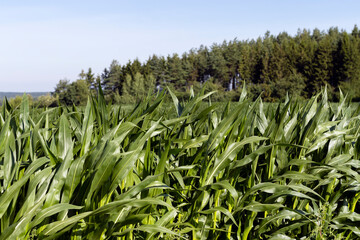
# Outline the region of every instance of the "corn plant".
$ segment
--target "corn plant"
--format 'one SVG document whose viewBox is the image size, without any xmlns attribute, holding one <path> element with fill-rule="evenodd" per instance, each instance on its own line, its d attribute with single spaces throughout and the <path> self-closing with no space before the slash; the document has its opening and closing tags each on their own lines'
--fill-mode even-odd
<svg viewBox="0 0 360 240">
<path fill-rule="evenodd" d="M 288 98 L 283 102 L 276 104 L 263 104 L 261 97 L 254 101 L 247 99 L 245 85 L 239 102 L 226 104 L 212 103 L 207 99 L 214 92 L 193 94 L 187 102 L 180 102 L 170 90 L 154 96 L 150 95 L 130 111 L 123 111 L 121 106 L 107 105 L 100 87 L 97 97 L 89 97 L 86 107 L 69 106 L 47 109 L 30 109 L 28 100 L 25 94 L 20 107 L 13 109 L 4 98 L 0 116 L 0 239 L 240 239 L 360 239 L 360 211 L 358 201 L 360 197 L 360 174 L 359 107 L 341 93 L 339 104 L 329 104 L 326 89 L 305 102 L 294 101 Z"/>
</svg>

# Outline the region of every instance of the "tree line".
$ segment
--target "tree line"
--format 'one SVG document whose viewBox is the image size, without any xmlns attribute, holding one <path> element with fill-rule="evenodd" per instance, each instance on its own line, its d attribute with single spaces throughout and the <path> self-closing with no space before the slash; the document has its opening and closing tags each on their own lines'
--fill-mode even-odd
<svg viewBox="0 0 360 240">
<path fill-rule="evenodd" d="M 190 50 L 180 55 L 175 53 L 167 56 L 152 55 L 144 63 L 136 59 L 122 65 L 115 60 L 99 75 L 95 75 L 90 67 L 87 71 L 82 70 L 77 80 L 73 82 L 65 79 L 59 81 L 52 95 L 64 104 L 82 104 L 86 102 L 88 94 L 95 93 L 98 85 L 100 84 L 107 100 L 116 103 L 132 103 L 140 100 L 146 96 L 149 91 L 156 92 L 168 86 L 182 98 L 188 97 L 191 87 L 196 91 L 204 87 L 209 90 L 218 90 L 213 99 L 218 101 L 229 100 L 236 100 L 240 95 L 242 85 L 244 81 L 250 93 L 256 98 L 260 93 L 265 101 L 276 101 L 284 97 L 288 93 L 297 98 L 308 98 L 326 85 L 328 89 L 330 99 L 336 101 L 339 94 L 339 89 L 351 95 L 354 100 L 360 100 L 360 32 L 356 24 L 351 32 L 332 27 L 326 31 L 300 29 L 294 37 L 285 32 L 283 32 L 275 36 L 267 32 L 260 38 L 248 40 L 240 40 L 236 39 L 211 46 L 202 46 Z"/>
</svg>

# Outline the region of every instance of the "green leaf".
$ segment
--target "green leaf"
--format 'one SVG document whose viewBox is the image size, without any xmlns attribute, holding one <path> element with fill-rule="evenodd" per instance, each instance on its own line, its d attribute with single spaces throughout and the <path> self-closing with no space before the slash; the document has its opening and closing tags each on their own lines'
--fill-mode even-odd
<svg viewBox="0 0 360 240">
<path fill-rule="evenodd" d="M 4 232 L 3 231 L 0 237 L 0 240 L 12 240 L 23 239 L 29 229 L 28 230 L 27 226 L 36 213 L 36 212 L 41 206 L 43 202 L 44 198 L 43 198 L 30 208 L 30 210 L 26 212 L 20 220 L 12 224 L 10 227 L 6 228 Z"/>
<path fill-rule="evenodd" d="M 110 186 L 110 192 L 114 191 L 115 189 L 120 183 L 127 175 L 130 170 L 134 165 L 135 161 L 137 160 L 142 149 L 145 143 L 154 131 L 155 131 L 159 124 L 160 120 L 159 120 L 151 126 L 151 127 L 143 136 L 139 136 L 136 141 L 132 143 L 129 149 L 129 151 L 134 151 L 131 155 L 127 155 L 125 156 L 115 165 L 113 173 L 111 179 L 112 182 Z"/>
<path fill-rule="evenodd" d="M 223 139 L 227 132 L 231 130 L 233 122 L 239 117 L 239 114 L 245 107 L 246 102 L 242 104 L 234 111 L 225 118 L 220 123 L 211 133 L 207 142 L 207 152 L 209 153 L 213 151 Z"/>
<path fill-rule="evenodd" d="M 89 192 L 88 192 L 86 205 L 89 206 L 93 200 L 93 194 L 97 194 L 96 193 L 112 175 L 114 168 L 115 165 L 118 161 L 120 154 L 119 148 L 115 142 L 112 141 L 105 144 L 105 147 L 97 163 L 96 170 L 95 174 L 91 182 L 91 184 Z"/>
<path fill-rule="evenodd" d="M 60 166 L 57 170 L 53 179 L 51 183 L 49 192 L 48 192 L 44 207 L 49 207 L 60 202 L 60 195 L 67 177 L 67 174 L 69 170 L 73 157 L 72 143 L 67 145 L 68 148 L 66 154 L 63 161 Z M 72 139 L 68 139 L 69 141 Z"/>
<path fill-rule="evenodd" d="M 85 109 L 83 121 L 82 126 L 82 132 L 81 130 L 82 136 L 82 140 L 81 138 L 82 146 L 80 156 L 82 156 L 89 151 L 89 147 L 90 147 L 93 128 L 94 122 L 93 124 L 94 119 L 93 114 L 91 102 L 89 98 Z"/>
<path fill-rule="evenodd" d="M 78 210 L 84 207 L 79 206 L 76 206 L 71 204 L 65 203 L 60 203 L 41 210 L 41 211 L 37 213 L 34 219 L 31 223 L 31 227 L 33 227 L 39 224 L 46 218 L 54 215 L 62 211 L 72 209 L 76 209 Z"/>
<path fill-rule="evenodd" d="M 210 185 L 209 186 L 210 187 L 213 189 L 218 190 L 226 189 L 232 195 L 234 199 L 237 199 L 239 195 L 235 188 L 227 181 L 229 180 L 225 180 L 221 181 L 214 183 Z M 208 186 L 206 186 L 205 186 L 200 189 L 202 189 L 206 187 Z"/>
<path fill-rule="evenodd" d="M 19 119 L 21 126 L 22 131 L 24 132 L 28 130 L 29 128 L 29 108 L 29 101 L 28 97 L 26 93 L 24 93 L 23 96 L 22 101 L 20 107 L 20 114 Z"/>
<path fill-rule="evenodd" d="M 17 196 L 15 195 L 20 192 L 20 190 L 27 182 L 32 175 L 37 169 L 49 161 L 46 159 L 39 159 L 38 161 L 31 163 L 27 170 L 25 172 L 22 178 L 21 178 L 10 186 L 6 191 L 1 194 L 0 199 L 0 218 L 3 218 L 2 217 L 7 210 L 13 198 Z"/>
<path fill-rule="evenodd" d="M 279 221 L 289 220 L 290 219 L 301 216 L 302 215 L 294 211 L 285 210 L 281 210 L 280 212 L 274 215 L 263 219 L 260 225 L 259 224 L 259 229 L 258 231 L 260 235 L 268 230 L 269 230 L 268 225 L 274 222 Z"/>
<path fill-rule="evenodd" d="M 274 179 L 281 178 L 292 179 L 297 180 L 312 181 L 316 181 L 321 179 L 321 178 L 315 175 L 309 174 L 302 172 L 290 171 L 288 171 L 284 173 L 275 177 L 274 178 Z"/>
<path fill-rule="evenodd" d="M 230 144 L 230 145 L 225 151 L 225 152 L 220 155 L 219 158 L 217 158 L 215 162 L 215 166 L 213 168 L 210 172 L 204 185 L 208 185 L 212 183 L 214 177 L 216 177 L 219 173 L 222 170 L 229 165 L 230 161 L 234 159 L 242 147 L 246 144 L 257 142 L 268 139 L 269 138 L 253 136 L 244 139 L 240 142 L 236 143 L 237 142 Z"/>
<path fill-rule="evenodd" d="M 177 214 L 177 211 L 175 209 L 168 212 L 164 215 L 158 220 L 156 221 L 155 225 L 159 226 L 164 227 L 170 222 L 174 220 Z M 151 232 L 151 233 L 148 237 L 147 235 L 147 239 L 152 239 L 157 232 L 155 231 L 156 232 Z"/>
<path fill-rule="evenodd" d="M 69 122 L 64 114 L 62 116 L 61 114 L 59 125 L 58 142 L 58 146 L 57 151 L 60 158 L 64 160 L 66 155 L 70 152 L 68 151 L 72 151 L 72 142 L 71 131 L 70 127 Z"/>
<path fill-rule="evenodd" d="M 49 236 L 56 234 L 57 232 L 74 224 L 75 224 L 82 219 L 91 215 L 93 213 L 91 212 L 84 212 L 69 218 L 51 223 L 45 226 L 47 227 L 41 232 L 40 237 Z"/>
<path fill-rule="evenodd" d="M 222 213 L 231 219 L 233 223 L 237 226 L 238 226 L 236 222 L 236 221 L 231 213 L 226 209 L 222 207 L 218 206 L 219 207 L 213 207 L 213 208 L 201 211 L 198 213 L 207 214 L 211 214 L 218 211 Z"/>
<path fill-rule="evenodd" d="M 179 102 L 177 97 L 175 95 L 170 89 L 171 88 L 167 88 L 173 101 L 173 105 L 174 104 L 177 115 L 179 118 L 182 114 L 182 109 L 183 109 Z"/>
<path fill-rule="evenodd" d="M 146 225 L 142 225 L 134 229 L 135 230 L 137 230 L 152 233 L 168 233 L 166 234 L 177 236 L 181 238 L 186 239 L 186 238 L 168 229 L 168 228 L 157 225 L 153 225 L 147 224 Z"/>
<path fill-rule="evenodd" d="M 82 177 L 84 173 L 83 171 L 84 167 L 85 157 L 86 159 L 87 155 L 83 155 L 85 156 L 80 157 L 73 161 L 72 161 L 68 171 L 64 186 L 64 188 L 62 196 L 62 202 L 67 203 L 65 202 L 69 202 L 72 197 L 72 196 Z"/>
<path fill-rule="evenodd" d="M 277 210 L 284 207 L 284 205 L 280 204 L 265 204 L 254 201 L 252 201 L 252 202 L 245 206 L 244 209 L 247 210 L 254 212 L 259 212 L 270 211 Z"/>
</svg>

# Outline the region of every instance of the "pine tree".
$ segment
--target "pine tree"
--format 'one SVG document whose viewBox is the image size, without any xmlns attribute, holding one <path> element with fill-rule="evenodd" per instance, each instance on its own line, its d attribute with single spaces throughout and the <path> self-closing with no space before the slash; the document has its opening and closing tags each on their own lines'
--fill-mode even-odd
<svg viewBox="0 0 360 240">
<path fill-rule="evenodd" d="M 315 56 L 313 62 L 313 70 L 312 77 L 309 83 L 309 86 L 312 92 L 319 92 L 323 86 L 327 85 L 333 77 L 332 75 L 333 71 L 333 47 L 331 41 L 329 37 L 322 37 L 320 41 L 318 42 L 318 46 L 315 52 Z"/>
<path fill-rule="evenodd" d="M 181 91 L 185 91 L 186 89 L 186 76 L 185 72 L 183 68 L 182 60 L 180 58 L 178 54 L 173 54 L 172 56 L 168 55 L 167 60 L 165 75 L 165 78 L 167 82 L 171 84 L 174 88 Z"/>
<path fill-rule="evenodd" d="M 339 71 L 337 75 L 339 82 L 340 88 L 351 94 L 351 96 L 357 99 L 360 98 L 360 62 L 359 41 L 358 37 L 349 36 L 346 32 L 343 31 L 341 41 L 339 41 L 337 56 L 337 66 Z"/>
</svg>

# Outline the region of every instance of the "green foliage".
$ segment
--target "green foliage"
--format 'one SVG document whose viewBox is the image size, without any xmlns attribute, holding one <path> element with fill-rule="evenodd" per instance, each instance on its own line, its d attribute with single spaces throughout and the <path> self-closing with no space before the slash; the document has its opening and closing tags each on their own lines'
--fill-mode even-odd
<svg viewBox="0 0 360 240">
<path fill-rule="evenodd" d="M 124 82 L 122 86 L 122 94 L 119 100 L 119 102 L 124 103 L 134 103 L 138 102 L 146 97 L 148 92 L 154 92 L 155 90 L 155 79 L 152 75 L 146 76 L 145 76 L 138 72 L 137 71 L 133 77 L 129 74 L 127 74 Z"/>
<path fill-rule="evenodd" d="M 173 106 L 168 105 L 164 91 L 154 96 L 149 95 L 132 110 L 125 113 L 119 106 L 106 105 L 103 91 L 99 89 L 97 98 L 89 97 L 85 108 L 61 106 L 42 111 L 31 108 L 28 96 L 24 95 L 19 106 L 13 108 L 6 100 L 0 110 L 0 239 L 226 239 L 357 239 L 360 234 L 359 188 L 360 184 L 359 106 L 353 104 L 340 92 L 338 105 L 328 103 L 327 88 L 309 100 L 301 102 L 286 99 L 280 104 L 263 104 L 261 97 L 252 102 L 246 91 L 247 86 L 243 85 L 240 93 L 239 102 L 225 105 L 213 104 L 207 100 L 215 93 L 204 91 L 196 96 L 190 91 L 188 100 L 179 100 L 172 91 L 168 90 Z"/>
<path fill-rule="evenodd" d="M 43 95 L 38 97 L 35 102 L 34 105 L 38 106 L 39 107 L 53 107 L 57 106 L 57 103 L 58 99 L 56 97 L 52 96 L 49 94 L 45 95 Z"/>
<path fill-rule="evenodd" d="M 77 82 L 71 83 L 61 80 L 55 89 L 54 94 L 59 97 L 61 103 L 71 105 L 72 103 L 86 105 L 86 92 L 90 92 L 95 95 L 97 86 L 100 82 L 107 102 L 126 103 L 133 103 L 141 101 L 147 95 L 148 91 L 154 92 L 169 87 L 183 99 L 188 98 L 191 87 L 196 91 L 209 81 L 208 88 L 217 91 L 211 98 L 216 101 L 238 100 L 242 82 L 247 82 L 252 96 L 257 97 L 260 93 L 265 101 L 272 102 L 284 99 L 287 93 L 295 97 L 309 98 L 315 93 L 320 91 L 323 86 L 327 85 L 330 99 L 339 100 L 339 88 L 355 100 L 360 100 L 360 40 L 359 31 L 356 24 L 351 34 L 332 27 L 326 32 L 315 29 L 311 32 L 307 30 L 299 30 L 295 36 L 291 36 L 285 32 L 279 33 L 276 37 L 268 32 L 261 38 L 243 41 L 235 39 L 231 41 L 225 41 L 221 44 L 214 44 L 210 47 L 201 46 L 197 49 L 193 49 L 181 55 L 173 54 L 166 57 L 153 55 L 143 63 L 136 59 L 121 66 L 115 59 L 111 64 L 109 68 L 105 68 L 101 76 L 96 77 L 90 68 L 88 72 L 82 71 Z M 73 95 L 73 91 L 80 91 L 81 96 Z M 79 80 L 86 82 L 88 90 L 86 90 L 85 84 Z"/>
<path fill-rule="evenodd" d="M 31 94 L 26 94 L 27 97 L 29 102 L 29 106 L 34 107 L 53 107 L 57 106 L 58 99 L 56 97 L 49 95 L 51 94 L 41 95 L 39 96 L 34 99 Z M 10 98 L 8 102 L 13 109 L 18 108 L 19 108 L 23 99 L 23 96 L 18 95 L 18 96 L 11 98 Z"/>
<path fill-rule="evenodd" d="M 288 94 L 292 96 L 294 98 L 299 98 L 303 97 L 305 93 L 304 91 L 306 86 L 305 81 L 305 80 L 302 74 L 294 72 L 295 73 L 293 73 L 287 77 L 279 79 L 279 80 L 276 84 L 273 90 L 274 94 L 277 98 L 282 99 Z"/>
<path fill-rule="evenodd" d="M 17 96 L 13 98 L 10 98 L 9 100 L 9 104 L 10 104 L 12 108 L 16 108 L 20 107 L 23 97 L 24 96 Z M 32 105 L 33 101 L 33 97 L 31 95 L 27 94 L 27 98 L 29 99 L 29 104 Z"/>
<path fill-rule="evenodd" d="M 59 100 L 61 104 L 72 105 L 72 104 L 79 105 L 85 105 L 89 94 L 90 94 L 90 87 L 88 83 L 85 79 L 80 79 L 76 81 L 71 83 L 67 80 L 60 80 L 53 94 L 53 96 Z"/>
</svg>

